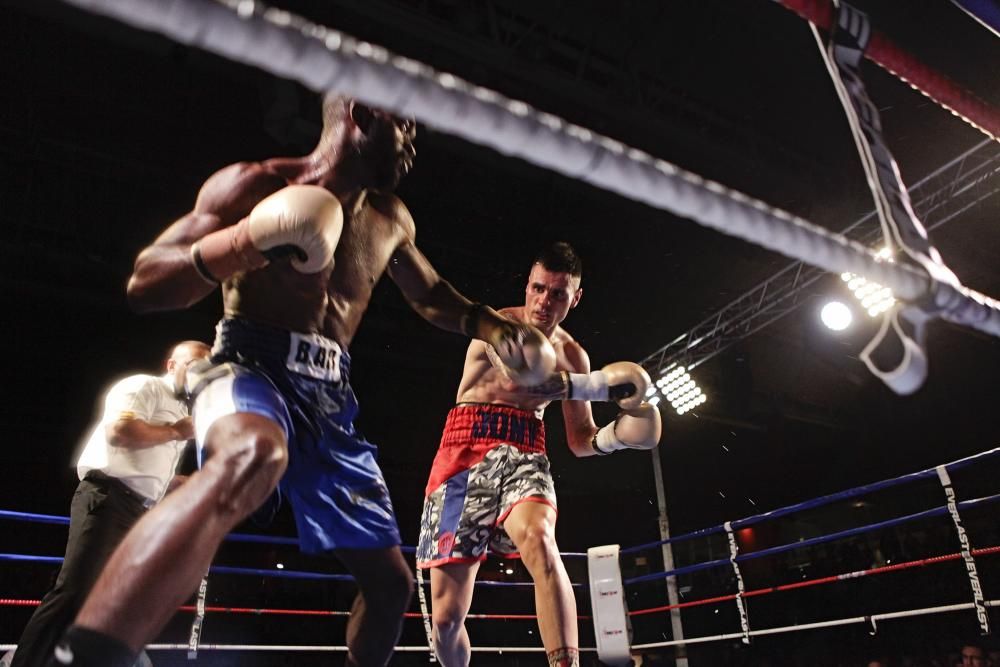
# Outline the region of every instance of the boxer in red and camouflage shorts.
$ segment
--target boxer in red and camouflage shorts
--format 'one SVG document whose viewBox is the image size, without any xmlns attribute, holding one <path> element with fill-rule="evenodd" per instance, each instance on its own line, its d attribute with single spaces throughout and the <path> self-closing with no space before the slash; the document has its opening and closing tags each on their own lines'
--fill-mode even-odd
<svg viewBox="0 0 1000 667">
<path fill-rule="evenodd" d="M 555 356 L 557 372 L 545 378 L 529 377 L 506 368 L 489 345 L 475 340 L 469 347 L 455 408 L 451 409 L 426 489 L 417 559 L 420 568 L 431 568 L 432 618 L 435 651 L 444 667 L 468 666 L 471 646 L 463 624 L 470 607 L 476 574 L 488 548 L 502 557 L 520 557 L 534 581 L 539 628 L 550 666 L 573 667 L 579 664 L 576 602 L 554 538 L 556 499 L 545 446 L 542 412 L 550 401 L 561 399 L 568 445 L 577 457 L 606 454 L 619 449 L 649 449 L 657 445 L 662 431 L 658 409 L 642 401 L 650 382 L 640 365 L 619 361 L 592 373 L 586 351 L 559 325 L 580 299 L 581 262 L 569 244 L 557 243 L 538 256 L 529 275 L 524 306 L 505 309 L 501 314 L 520 323 L 534 325 L 544 336 L 540 353 Z M 594 422 L 589 400 L 617 400 L 623 409 L 615 421 L 599 429 Z"/>
</svg>

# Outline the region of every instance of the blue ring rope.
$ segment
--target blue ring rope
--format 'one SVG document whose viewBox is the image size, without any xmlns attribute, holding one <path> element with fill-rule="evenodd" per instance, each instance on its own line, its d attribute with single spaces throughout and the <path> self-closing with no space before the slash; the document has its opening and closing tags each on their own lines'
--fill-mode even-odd
<svg viewBox="0 0 1000 667">
<path fill-rule="evenodd" d="M 848 499 L 905 483 L 937 477 L 937 466 L 925 470 L 865 485 L 815 498 L 767 512 L 732 521 L 731 525 L 733 529 L 747 527 L 763 521 L 782 517 L 793 513 L 826 505 L 836 501 Z M 723 524 L 666 539 L 621 549 L 620 554 L 626 554 L 697 537 L 701 537 L 723 532 Z M 1000 454 L 1000 446 L 944 465 L 949 470 L 960 469 L 985 458 Z"/>
<path fill-rule="evenodd" d="M 808 539 L 743 554 L 736 557 L 738 563 L 762 557 L 774 555 L 804 547 L 808 547 L 872 531 L 891 527 L 915 520 L 948 514 L 947 505 L 911 514 Z M 682 567 L 667 571 L 638 576 L 624 580 L 623 585 L 656 580 L 730 564 L 729 557 Z M 959 509 L 966 509 L 979 505 L 1000 501 L 1000 494 L 958 502 Z"/>
</svg>

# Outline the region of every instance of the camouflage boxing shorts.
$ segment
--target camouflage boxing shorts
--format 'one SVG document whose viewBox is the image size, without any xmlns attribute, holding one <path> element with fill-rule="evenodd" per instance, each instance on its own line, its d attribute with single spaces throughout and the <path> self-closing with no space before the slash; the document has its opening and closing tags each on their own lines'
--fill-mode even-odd
<svg viewBox="0 0 1000 667">
<path fill-rule="evenodd" d="M 418 567 L 427 568 L 453 562 L 473 562 L 485 559 L 487 549 L 503 557 L 519 557 L 516 548 L 503 527 L 503 522 L 514 507 L 522 502 L 541 502 L 556 508 L 555 492 L 544 444 L 544 424 L 533 412 L 506 406 L 485 404 L 460 404 L 450 411 L 425 494 L 417 556 Z"/>
</svg>

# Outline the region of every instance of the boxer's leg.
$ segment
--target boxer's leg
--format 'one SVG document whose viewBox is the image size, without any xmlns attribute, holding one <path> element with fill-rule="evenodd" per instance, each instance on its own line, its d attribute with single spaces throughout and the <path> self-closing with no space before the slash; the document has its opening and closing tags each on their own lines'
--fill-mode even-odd
<svg viewBox="0 0 1000 667">
<path fill-rule="evenodd" d="M 561 667 L 575 666 L 579 664 L 576 602 L 569 579 L 562 562 L 554 536 L 556 512 L 548 503 L 528 501 L 515 505 L 504 521 L 504 529 L 513 541 L 520 553 L 522 561 L 532 577 L 535 585 L 535 599 L 540 633 L 551 665 Z"/>
<path fill-rule="evenodd" d="M 449 563 L 432 568 L 430 573 L 432 608 L 432 618 L 434 649 L 443 667 L 465 667 L 469 665 L 471 654 L 471 645 L 464 621 L 469 611 L 473 596 L 475 579 L 480 565 L 479 561 L 466 563 L 460 562 Z"/>
<path fill-rule="evenodd" d="M 410 602 L 414 585 L 414 576 L 402 555 L 399 546 L 383 549 L 339 549 L 334 552 L 354 577 L 359 590 L 352 607 L 350 620 L 347 627 L 348 667 L 382 667 L 388 663 L 402 629 L 403 616 Z"/>
</svg>

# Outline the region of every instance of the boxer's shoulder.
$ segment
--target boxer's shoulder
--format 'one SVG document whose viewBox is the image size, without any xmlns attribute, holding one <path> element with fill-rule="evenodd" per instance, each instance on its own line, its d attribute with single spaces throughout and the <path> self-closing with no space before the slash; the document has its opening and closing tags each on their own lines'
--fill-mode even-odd
<svg viewBox="0 0 1000 667">
<path fill-rule="evenodd" d="M 210 212 L 225 218 L 242 218 L 262 199 L 288 185 L 287 179 L 267 168 L 264 164 L 257 162 L 239 162 L 220 169 L 207 179 L 199 193 L 196 208 L 200 212 Z"/>
<path fill-rule="evenodd" d="M 373 210 L 393 225 L 399 228 L 402 233 L 411 239 L 415 237 L 415 223 L 408 208 L 399 197 L 391 193 L 370 190 L 365 193 L 365 203 Z"/>
<path fill-rule="evenodd" d="M 573 372 L 589 372 L 590 366 L 589 356 L 581 344 L 574 339 L 564 329 L 558 328 L 552 337 L 552 343 L 557 355 L 558 369 Z"/>
</svg>

